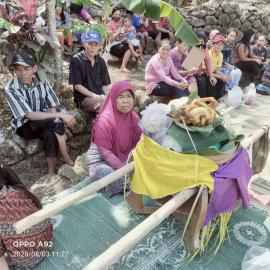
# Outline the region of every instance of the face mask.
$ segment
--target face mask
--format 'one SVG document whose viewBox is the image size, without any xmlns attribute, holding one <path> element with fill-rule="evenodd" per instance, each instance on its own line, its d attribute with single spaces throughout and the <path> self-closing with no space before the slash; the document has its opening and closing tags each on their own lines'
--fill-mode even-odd
<svg viewBox="0 0 270 270">
<path fill-rule="evenodd" d="M 119 16 L 114 15 L 113 18 L 113 20 L 117 22 L 118 21 L 119 21 L 121 17 Z"/>
</svg>

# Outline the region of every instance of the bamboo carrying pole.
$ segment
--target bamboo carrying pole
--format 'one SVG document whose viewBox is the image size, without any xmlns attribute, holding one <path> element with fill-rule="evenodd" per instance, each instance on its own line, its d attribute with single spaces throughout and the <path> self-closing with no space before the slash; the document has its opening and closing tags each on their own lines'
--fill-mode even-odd
<svg viewBox="0 0 270 270">
<path fill-rule="evenodd" d="M 192 188 L 183 191 L 174 196 L 174 197 L 147 218 L 132 230 L 129 232 L 109 248 L 104 252 L 93 260 L 90 264 L 83 268 L 83 270 L 101 270 L 105 269 L 112 264 L 117 261 L 120 257 L 134 246 L 144 237 L 155 228 L 166 218 L 172 213 L 199 190 L 196 188 Z"/>
<path fill-rule="evenodd" d="M 55 202 L 23 219 L 15 223 L 14 226 L 15 229 L 18 234 L 21 233 L 27 229 L 49 217 L 78 202 L 84 198 L 90 195 L 111 183 L 122 176 L 134 170 L 134 161 L 117 170 L 97 181 L 92 183 L 88 186 L 72 194 L 71 194 L 66 197 Z"/>
<path fill-rule="evenodd" d="M 254 143 L 262 136 L 263 136 L 268 127 L 266 126 L 264 126 L 264 127 L 260 129 L 253 134 L 249 137 L 244 140 L 243 141 L 241 144 L 242 147 L 246 149 L 250 148 L 253 144 Z"/>
<path fill-rule="evenodd" d="M 14 227 L 17 233 L 21 233 L 27 229 L 49 217 L 55 214 L 79 201 L 104 187 L 110 183 L 111 183 L 120 177 L 134 170 L 134 162 L 132 162 L 115 171 L 109 175 L 93 183 L 79 191 L 76 192 L 52 204 L 45 208 L 38 211 L 14 224 Z M 249 148 L 253 143 L 265 133 L 265 127 L 257 131 L 251 136 L 247 138 L 241 143 L 244 148 Z"/>
</svg>

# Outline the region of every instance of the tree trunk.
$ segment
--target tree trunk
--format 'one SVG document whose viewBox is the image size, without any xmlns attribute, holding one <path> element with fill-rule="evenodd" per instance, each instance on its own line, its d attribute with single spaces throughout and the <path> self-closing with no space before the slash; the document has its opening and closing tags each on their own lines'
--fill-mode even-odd
<svg viewBox="0 0 270 270">
<path fill-rule="evenodd" d="M 55 89 L 56 92 L 59 96 L 61 89 L 63 76 L 62 69 L 63 64 L 62 61 L 62 57 L 61 53 L 60 46 L 57 35 L 56 27 L 55 14 L 55 0 L 48 0 L 46 3 L 47 13 L 47 17 L 49 32 L 53 40 L 53 43 L 58 44 L 59 44 L 59 46 L 55 48 L 54 49 L 54 57 L 56 69 L 55 76 L 56 76 Z"/>
</svg>

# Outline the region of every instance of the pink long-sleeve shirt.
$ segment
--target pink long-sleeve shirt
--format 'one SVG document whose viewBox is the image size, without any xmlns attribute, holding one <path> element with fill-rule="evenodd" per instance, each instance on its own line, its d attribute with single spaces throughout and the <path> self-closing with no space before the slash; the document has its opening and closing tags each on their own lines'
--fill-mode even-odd
<svg viewBox="0 0 270 270">
<path fill-rule="evenodd" d="M 160 58 L 159 52 L 151 58 L 147 64 L 145 69 L 145 73 L 146 89 L 150 95 L 153 90 L 153 89 L 158 83 L 163 82 L 167 83 L 168 85 L 175 86 L 176 79 L 177 80 L 184 80 L 184 79 L 177 71 L 171 58 L 169 56 L 165 65 Z"/>
</svg>

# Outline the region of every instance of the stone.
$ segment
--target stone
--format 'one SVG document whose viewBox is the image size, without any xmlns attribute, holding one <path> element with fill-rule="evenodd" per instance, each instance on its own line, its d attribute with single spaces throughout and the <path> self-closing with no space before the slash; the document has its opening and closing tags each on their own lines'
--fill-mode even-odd
<svg viewBox="0 0 270 270">
<path fill-rule="evenodd" d="M 254 21 L 258 18 L 257 17 L 253 15 L 254 16 L 250 16 L 249 19 L 248 19 L 251 24 L 255 22 Z"/>
<path fill-rule="evenodd" d="M 227 26 L 227 24 L 228 24 L 230 20 L 228 15 L 226 14 L 221 14 L 218 19 L 218 24 L 220 24 L 222 26 Z"/>
<path fill-rule="evenodd" d="M 26 139 L 21 137 L 15 133 L 12 136 L 12 140 L 17 144 L 29 155 L 33 155 L 42 151 L 42 147 L 43 145 L 42 141 L 38 138 L 34 139 Z"/>
<path fill-rule="evenodd" d="M 194 18 L 191 19 L 191 22 L 192 26 L 196 27 L 205 26 L 206 25 L 205 20 L 194 17 Z"/>
<path fill-rule="evenodd" d="M 236 14 L 232 13 L 227 15 L 229 16 L 229 20 L 230 22 L 238 17 Z"/>
<path fill-rule="evenodd" d="M 224 4 L 223 2 L 221 6 L 223 10 L 225 13 L 234 13 L 235 12 L 234 5 L 227 3 L 229 2 L 224 2 Z"/>
<path fill-rule="evenodd" d="M 62 178 L 66 178 L 69 181 L 73 183 L 76 182 L 76 183 L 82 181 L 87 175 L 88 177 L 88 170 L 85 164 L 86 153 L 83 154 L 76 159 L 74 167 L 68 166 L 70 165 L 65 164 L 60 167 L 58 171 L 58 175 Z"/>
<path fill-rule="evenodd" d="M 242 13 L 241 17 L 240 15 L 240 20 L 242 23 L 246 21 L 248 21 L 246 20 L 250 17 L 250 13 L 246 10 L 245 9 Z"/>
<path fill-rule="evenodd" d="M 211 6 L 212 7 L 208 6 L 203 6 L 203 9 L 206 10 L 208 16 L 209 15 L 215 15 L 216 9 Z"/>
<path fill-rule="evenodd" d="M 251 29 L 251 27 L 252 27 L 250 22 L 244 22 L 241 27 L 241 31 L 243 31 L 243 32 L 247 30 Z"/>
<path fill-rule="evenodd" d="M 11 140 L 5 140 L 4 142 L 0 143 L 0 149 L 1 163 L 6 166 L 9 166 L 17 163 L 23 159 L 25 155 L 21 147 Z"/>
<path fill-rule="evenodd" d="M 27 147 L 26 145 L 25 151 L 29 156 L 33 155 L 42 151 L 43 144 L 41 140 L 39 139 L 32 139 L 31 141 L 27 142 Z"/>
<path fill-rule="evenodd" d="M 252 24 L 254 28 L 256 28 L 258 32 L 262 32 L 263 28 L 263 26 L 259 20 L 255 20 L 257 21 L 253 21 L 255 22 Z"/>
<path fill-rule="evenodd" d="M 192 12 L 191 15 L 191 16 L 199 18 L 202 18 L 206 16 L 208 12 L 206 10 L 202 9 L 202 10 Z"/>
<path fill-rule="evenodd" d="M 150 104 L 151 100 L 149 96 L 146 91 L 141 90 L 137 90 L 135 93 L 135 102 L 136 106 L 141 110 L 139 111 L 143 110 Z"/>
<path fill-rule="evenodd" d="M 71 134 L 77 135 L 83 133 L 86 127 L 86 122 L 84 118 L 83 118 L 81 113 L 80 112 L 76 110 L 71 110 L 73 111 L 69 111 L 69 114 L 75 117 L 76 121 L 76 124 L 72 127 L 68 127 L 68 129 L 73 133 Z"/>
<path fill-rule="evenodd" d="M 222 13 L 223 15 L 223 11 L 221 7 L 220 7 L 216 10 L 215 17 L 218 18 Z"/>
<path fill-rule="evenodd" d="M 237 19 L 230 21 L 228 25 L 229 29 L 231 27 L 237 29 L 239 29 L 241 27 L 241 23 L 240 19 Z"/>
<path fill-rule="evenodd" d="M 206 23 L 206 25 L 213 25 L 217 24 L 217 19 L 213 16 L 207 16 L 205 17 Z"/>
<path fill-rule="evenodd" d="M 85 149 L 86 147 L 89 148 L 90 142 L 90 132 L 89 134 L 85 134 L 73 137 L 74 138 L 71 138 L 67 145 L 73 149 L 80 150 L 81 153 L 81 148 Z"/>
</svg>

